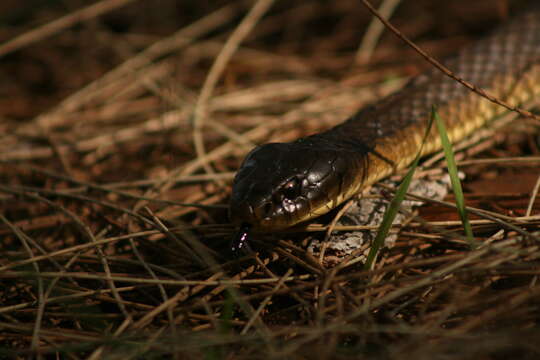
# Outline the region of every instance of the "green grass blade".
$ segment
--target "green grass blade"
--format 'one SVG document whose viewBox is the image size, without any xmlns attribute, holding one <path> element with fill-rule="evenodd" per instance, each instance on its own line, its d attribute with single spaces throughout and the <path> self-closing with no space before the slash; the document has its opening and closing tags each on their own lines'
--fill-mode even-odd
<svg viewBox="0 0 540 360">
<path fill-rule="evenodd" d="M 223 333 L 229 333 L 232 328 L 232 321 L 234 312 L 234 308 L 235 302 L 234 303 L 235 295 L 228 291 L 227 291 L 220 318 L 221 322 L 220 323 L 220 331 Z"/>
<path fill-rule="evenodd" d="M 420 159 L 424 145 L 432 127 L 433 117 L 430 118 L 420 147 L 416 156 L 407 173 L 398 188 L 395 196 L 390 203 L 384 214 L 383 219 L 379 227 L 375 238 L 371 247 L 364 265 L 364 269 L 369 270 L 372 266 L 378 252 L 381 247 L 382 247 L 394 220 L 399 210 L 401 204 L 405 197 Z"/>
<path fill-rule="evenodd" d="M 443 122 L 438 113 L 435 106 L 432 107 L 432 117 L 434 120 L 441 139 L 441 141 L 447 164 L 447 166 L 453 190 L 456 200 L 456 204 L 465 232 L 468 241 L 472 248 L 474 245 L 474 237 L 465 206 L 465 202 L 456 164 L 453 150 Z"/>
<path fill-rule="evenodd" d="M 364 267 L 366 270 L 371 269 L 374 260 L 379 250 L 383 245 L 388 233 L 399 210 L 401 204 L 404 199 L 417 166 L 418 165 L 419 155 L 417 157 L 406 174 L 397 190 L 395 196 L 390 203 L 383 217 L 383 219 L 379 227 L 375 238 L 368 254 Z"/>
</svg>

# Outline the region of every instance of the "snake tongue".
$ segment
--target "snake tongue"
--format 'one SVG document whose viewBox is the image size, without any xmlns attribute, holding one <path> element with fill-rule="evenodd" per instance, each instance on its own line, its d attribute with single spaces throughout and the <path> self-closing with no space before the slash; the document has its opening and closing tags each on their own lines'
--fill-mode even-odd
<svg viewBox="0 0 540 360">
<path fill-rule="evenodd" d="M 248 252 L 251 252 L 251 249 L 249 245 L 249 236 L 251 225 L 246 223 L 243 223 L 231 242 L 231 250 L 234 254 L 244 249 Z"/>
</svg>

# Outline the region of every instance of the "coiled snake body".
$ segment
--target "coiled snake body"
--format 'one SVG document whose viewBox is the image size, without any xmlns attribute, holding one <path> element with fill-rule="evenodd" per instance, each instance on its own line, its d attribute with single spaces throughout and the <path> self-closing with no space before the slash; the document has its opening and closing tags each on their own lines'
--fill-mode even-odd
<svg viewBox="0 0 540 360">
<path fill-rule="evenodd" d="M 286 143 L 271 143 L 257 147 L 248 154 L 234 180 L 229 214 L 233 223 L 259 231 L 283 229 L 326 213 L 367 186 L 399 169 L 406 167 L 418 154 L 429 119 L 432 106 L 436 105 L 452 142 L 462 139 L 508 110 L 478 95 L 436 69 L 432 69 L 410 81 L 402 90 L 361 111 L 343 123 L 327 131 Z M 485 90 L 497 98 L 516 106 L 532 100 L 540 94 L 540 11 L 533 11 L 522 15 L 471 47 L 467 48 L 444 64 L 459 77 Z M 422 149 L 423 156 L 442 148 L 436 129 L 432 129 Z M 246 238 L 245 230 L 240 236 Z"/>
</svg>

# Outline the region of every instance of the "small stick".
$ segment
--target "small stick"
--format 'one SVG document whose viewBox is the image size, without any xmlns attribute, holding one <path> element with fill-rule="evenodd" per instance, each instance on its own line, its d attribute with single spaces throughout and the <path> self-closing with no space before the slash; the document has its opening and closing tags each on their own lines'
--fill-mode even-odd
<svg viewBox="0 0 540 360">
<path fill-rule="evenodd" d="M 531 196 L 526 212 L 526 217 L 531 216 L 532 209 L 535 201 L 537 197 L 540 186 L 540 175 L 537 179 L 536 183 L 532 192 Z"/>
</svg>

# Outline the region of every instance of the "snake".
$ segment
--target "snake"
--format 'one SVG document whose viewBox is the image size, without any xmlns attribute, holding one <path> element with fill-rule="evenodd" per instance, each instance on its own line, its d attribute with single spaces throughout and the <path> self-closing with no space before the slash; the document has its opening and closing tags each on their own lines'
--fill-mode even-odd
<svg viewBox="0 0 540 360">
<path fill-rule="evenodd" d="M 233 250 L 240 248 L 245 244 L 251 232 L 269 232 L 286 229 L 325 214 L 370 185 L 406 167 L 418 156 L 423 156 L 442 150 L 441 138 L 435 127 L 429 128 L 432 107 L 436 106 L 438 114 L 442 120 L 452 144 L 475 133 L 509 111 L 505 108 L 472 91 L 433 67 L 410 80 L 402 89 L 362 109 L 340 124 L 328 130 L 285 143 L 269 143 L 258 146 L 248 153 L 233 180 L 229 211 L 231 222 L 240 229 Z M 459 53 L 442 63 L 457 76 L 512 106 L 519 106 L 535 100 L 540 94 L 540 7 L 519 15 L 480 40 L 462 49 Z"/>
</svg>

